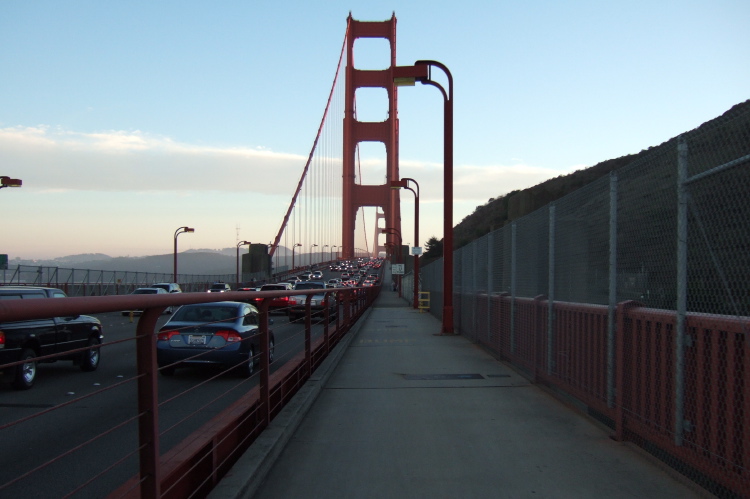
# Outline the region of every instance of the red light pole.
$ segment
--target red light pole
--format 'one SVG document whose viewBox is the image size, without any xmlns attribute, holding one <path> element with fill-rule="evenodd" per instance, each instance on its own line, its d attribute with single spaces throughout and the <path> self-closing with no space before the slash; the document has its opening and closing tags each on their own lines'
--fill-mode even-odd
<svg viewBox="0 0 750 499">
<path fill-rule="evenodd" d="M 452 223 L 453 205 L 453 82 L 451 73 L 445 65 L 439 62 L 431 60 L 419 60 L 412 66 L 393 67 L 393 80 L 395 85 L 414 85 L 416 81 L 436 87 L 442 94 L 444 98 L 444 226 L 443 259 L 443 312 L 441 334 L 448 335 L 454 334 L 453 305 L 453 227 Z M 448 83 L 447 91 L 437 82 L 431 80 L 431 70 L 433 66 L 439 68 L 445 73 Z"/>
<path fill-rule="evenodd" d="M 400 231 L 394 228 L 390 228 L 386 227 L 386 228 L 381 229 L 381 233 L 385 234 L 392 233 L 398 236 L 398 246 L 394 246 L 394 252 L 397 254 L 396 259 L 396 263 L 401 263 L 401 255 L 403 243 L 402 242 L 402 237 Z M 398 296 L 400 297 L 402 296 L 401 287 L 402 274 L 398 274 Z M 395 250 L 395 248 L 399 248 L 397 252 Z"/>
<path fill-rule="evenodd" d="M 22 187 L 22 179 L 17 179 L 11 178 L 7 176 L 0 176 L 0 189 L 8 187 Z"/>
<path fill-rule="evenodd" d="M 312 267 L 312 261 L 313 259 L 312 254 L 313 256 L 312 249 L 313 247 L 317 247 L 319 245 L 317 244 L 311 244 L 310 248 L 309 261 L 309 268 L 311 271 Z"/>
<path fill-rule="evenodd" d="M 415 221 L 414 236 L 414 246 L 419 248 L 419 184 L 413 178 L 404 178 L 390 183 L 391 188 L 404 188 L 411 191 L 415 197 L 415 212 L 414 217 Z M 413 308 L 418 309 L 419 297 L 419 255 L 415 253 L 413 267 L 414 265 Z M 408 184 L 411 180 L 416 186 L 417 190 L 412 189 Z"/>
<path fill-rule="evenodd" d="M 174 277 L 173 275 L 174 280 L 173 282 L 177 283 L 177 238 L 179 234 L 184 233 L 193 233 L 196 229 L 185 226 L 177 229 L 174 234 L 174 252 L 173 271 Z"/>
<path fill-rule="evenodd" d="M 293 245 L 292 254 L 292 264 L 291 271 L 293 272 L 295 268 L 294 260 L 295 258 L 295 249 L 296 247 L 300 247 L 302 246 L 301 243 L 297 243 Z"/>
<path fill-rule="evenodd" d="M 248 241 L 240 241 L 237 245 L 237 257 L 236 262 L 237 260 L 236 279 L 237 279 L 236 284 L 236 288 L 239 289 L 240 285 L 240 257 L 239 250 L 240 246 L 245 245 L 246 245 L 250 246 L 252 243 Z"/>
</svg>

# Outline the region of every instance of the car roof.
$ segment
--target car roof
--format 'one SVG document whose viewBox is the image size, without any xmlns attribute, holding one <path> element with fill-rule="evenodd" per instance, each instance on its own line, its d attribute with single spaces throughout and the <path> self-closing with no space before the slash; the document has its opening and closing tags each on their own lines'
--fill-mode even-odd
<svg viewBox="0 0 750 499">
<path fill-rule="evenodd" d="M 212 302 L 198 303 L 182 305 L 181 309 L 182 308 L 189 307 L 199 307 L 203 308 L 210 307 L 235 307 L 248 306 L 256 310 L 258 308 L 250 304 L 244 302 L 228 301 L 221 301 L 219 302 Z"/>
</svg>

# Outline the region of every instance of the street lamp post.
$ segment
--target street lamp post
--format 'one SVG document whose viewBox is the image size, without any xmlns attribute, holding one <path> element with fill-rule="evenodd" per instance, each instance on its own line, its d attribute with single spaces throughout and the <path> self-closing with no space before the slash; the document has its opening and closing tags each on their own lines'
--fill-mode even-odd
<svg viewBox="0 0 750 499">
<path fill-rule="evenodd" d="M 393 67 L 393 80 L 395 85 L 414 85 L 415 81 L 436 87 L 442 94 L 444 98 L 444 229 L 443 256 L 443 310 L 441 334 L 449 335 L 454 334 L 453 303 L 453 227 L 452 223 L 453 213 L 453 81 L 451 73 L 445 65 L 439 62 L 431 60 L 419 60 L 412 66 Z M 431 79 L 431 70 L 433 66 L 442 70 L 446 74 L 448 85 L 447 93 L 443 86 Z"/>
<path fill-rule="evenodd" d="M 236 288 L 238 289 L 240 286 L 240 257 L 239 250 L 240 246 L 245 245 L 246 245 L 250 246 L 252 243 L 248 241 L 240 241 L 237 245 L 236 251 L 237 253 L 237 257 L 236 262 L 237 260 L 236 277 L 237 281 L 236 282 Z"/>
<path fill-rule="evenodd" d="M 330 248 L 330 259 L 332 263 L 333 261 L 333 249 L 339 247 L 336 245 L 332 245 Z"/>
<path fill-rule="evenodd" d="M 415 195 L 414 229 L 415 247 L 419 247 L 419 184 L 413 178 L 403 178 L 399 180 L 390 182 L 391 188 L 404 188 L 411 191 Z M 413 266 L 414 268 L 413 303 L 413 308 L 417 310 L 419 301 L 419 254 L 415 253 Z M 413 182 L 416 186 L 416 191 L 408 186 L 409 182 Z"/>
<path fill-rule="evenodd" d="M 402 241 L 402 236 L 399 230 L 395 228 L 390 228 L 386 227 L 386 228 L 381 229 L 381 233 L 385 234 L 392 233 L 398 236 L 398 246 L 394 246 L 394 251 L 397 255 L 396 259 L 396 263 L 401 263 Z M 402 296 L 401 292 L 402 274 L 399 274 L 397 279 L 398 283 L 398 296 L 401 297 Z"/>
<path fill-rule="evenodd" d="M 325 246 L 324 244 L 321 250 L 321 264 L 323 260 L 324 259 L 324 255 L 323 253 L 325 248 L 330 246 L 326 244 Z"/>
<path fill-rule="evenodd" d="M 309 260 L 309 264 L 310 270 L 312 267 L 312 248 L 318 246 L 318 244 L 311 244 L 310 249 Z"/>
<path fill-rule="evenodd" d="M 295 249 L 296 247 L 300 247 L 302 246 L 301 243 L 297 243 L 293 245 L 292 254 L 292 264 L 291 271 L 293 272 L 295 269 L 294 258 L 295 260 Z"/>
<path fill-rule="evenodd" d="M 22 180 L 13 178 L 6 176 L 0 176 L 0 189 L 8 187 L 22 187 Z"/>
<path fill-rule="evenodd" d="M 184 233 L 193 233 L 196 229 L 184 226 L 177 229 L 174 234 L 174 246 L 173 277 L 174 278 L 173 282 L 177 283 L 177 238 L 179 234 Z"/>
<path fill-rule="evenodd" d="M 276 264 L 274 267 L 273 263 L 272 256 L 267 255 L 268 265 L 268 278 L 271 279 L 274 274 L 273 270 L 278 268 L 278 252 L 274 250 L 272 254 L 276 254 Z M 279 247 L 270 242 L 266 245 L 270 249 L 277 248 Z"/>
</svg>

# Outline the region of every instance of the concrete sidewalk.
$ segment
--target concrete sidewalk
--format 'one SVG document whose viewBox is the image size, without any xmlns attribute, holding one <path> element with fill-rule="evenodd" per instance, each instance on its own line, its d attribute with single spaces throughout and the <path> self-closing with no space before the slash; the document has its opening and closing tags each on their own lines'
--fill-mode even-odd
<svg viewBox="0 0 750 499">
<path fill-rule="evenodd" d="M 684 498 L 709 496 L 630 445 L 609 439 L 609 430 L 580 415 L 461 336 L 439 336 L 440 322 L 431 315 L 414 310 L 385 285 L 373 307 L 315 376 L 222 481 L 209 497 L 308 498 L 423 498 Z"/>
</svg>

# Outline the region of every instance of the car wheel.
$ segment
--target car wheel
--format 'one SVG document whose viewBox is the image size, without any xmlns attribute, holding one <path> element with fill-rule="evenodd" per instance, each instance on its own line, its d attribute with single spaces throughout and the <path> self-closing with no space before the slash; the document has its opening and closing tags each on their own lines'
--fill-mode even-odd
<svg viewBox="0 0 750 499">
<path fill-rule="evenodd" d="M 274 359 L 275 342 L 273 336 L 269 336 L 269 346 L 268 344 L 269 351 L 268 360 L 269 358 L 269 364 L 273 363 Z"/>
<path fill-rule="evenodd" d="M 83 352 L 80 365 L 81 370 L 87 372 L 95 371 L 98 367 L 101 356 L 100 348 L 90 348 L 101 343 L 100 339 L 96 337 L 91 337 L 88 342 L 89 349 Z"/>
<path fill-rule="evenodd" d="M 237 369 L 238 374 L 242 377 L 250 378 L 254 374 L 255 370 L 255 365 L 256 359 L 254 359 L 255 353 L 252 344 L 249 349 L 248 356 L 248 362 L 240 364 Z"/>
<path fill-rule="evenodd" d="M 36 360 L 32 360 L 36 357 L 36 352 L 28 348 L 22 350 L 20 359 L 25 363 L 15 366 L 15 374 L 12 383 L 13 389 L 22 390 L 30 389 L 33 385 L 35 381 L 37 370 Z"/>
</svg>

